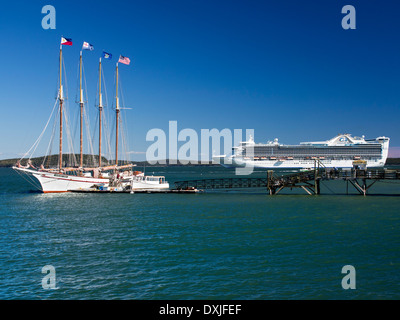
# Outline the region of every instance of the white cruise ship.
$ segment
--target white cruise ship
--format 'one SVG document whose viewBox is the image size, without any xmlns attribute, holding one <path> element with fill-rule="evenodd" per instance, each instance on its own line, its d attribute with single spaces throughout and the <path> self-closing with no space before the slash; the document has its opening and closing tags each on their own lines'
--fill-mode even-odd
<svg viewBox="0 0 400 320">
<path fill-rule="evenodd" d="M 370 168 L 384 166 L 388 155 L 389 143 L 390 138 L 382 136 L 371 140 L 366 140 L 364 136 L 360 137 L 353 136 L 350 134 L 340 134 L 335 137 L 327 141 L 307 142 L 303 142 L 298 145 L 286 145 L 278 143 L 278 139 L 262 144 L 255 143 L 252 137 L 247 141 L 241 142 L 238 146 L 233 148 L 232 155 L 213 156 L 213 160 L 227 167 L 239 167 L 252 166 L 256 168 L 283 168 L 304 169 L 313 168 L 318 159 L 325 167 L 336 168 L 352 168 L 355 161 L 362 161 Z"/>
</svg>

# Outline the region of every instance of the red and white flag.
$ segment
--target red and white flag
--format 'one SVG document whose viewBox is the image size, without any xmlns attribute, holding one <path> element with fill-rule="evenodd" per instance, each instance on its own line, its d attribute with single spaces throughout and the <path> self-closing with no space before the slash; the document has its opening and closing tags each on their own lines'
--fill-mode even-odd
<svg viewBox="0 0 400 320">
<path fill-rule="evenodd" d="M 83 43 L 82 49 L 84 50 L 88 50 L 93 51 L 94 49 L 93 45 L 91 45 L 91 44 L 87 42 L 83 42 Z"/>
<path fill-rule="evenodd" d="M 127 57 L 123 57 L 125 56 L 120 55 L 118 62 L 121 63 L 128 65 L 130 64 L 130 59 Z"/>
<path fill-rule="evenodd" d="M 72 39 L 68 38 L 61 37 L 61 45 L 67 45 L 72 46 Z"/>
</svg>

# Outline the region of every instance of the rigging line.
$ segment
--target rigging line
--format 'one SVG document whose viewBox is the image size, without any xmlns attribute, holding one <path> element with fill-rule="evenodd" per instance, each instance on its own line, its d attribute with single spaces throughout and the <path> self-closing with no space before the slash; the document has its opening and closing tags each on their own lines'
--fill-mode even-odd
<svg viewBox="0 0 400 320">
<path fill-rule="evenodd" d="M 89 102 L 88 97 L 87 83 L 86 80 L 85 69 L 83 61 L 82 62 L 83 75 L 84 85 L 85 90 L 84 88 L 84 90 L 86 98 L 85 103 L 85 104 L 89 105 L 88 100 Z"/>
<path fill-rule="evenodd" d="M 104 127 L 105 129 L 104 135 L 106 144 L 106 150 L 108 165 L 109 163 L 110 165 L 113 154 L 112 149 L 113 151 L 111 139 L 112 141 L 112 128 L 110 128 L 110 124 L 114 125 L 114 122 L 112 116 L 112 106 L 113 102 L 111 102 L 111 108 L 110 106 L 108 94 L 107 86 L 104 74 L 103 72 L 103 82 L 104 90 L 106 101 L 105 112 L 103 112 Z"/>
<path fill-rule="evenodd" d="M 76 142 L 76 138 L 78 130 L 78 126 L 80 122 L 79 120 L 80 114 L 79 110 L 80 94 L 80 58 L 78 58 L 76 82 L 75 100 L 75 102 L 78 106 L 78 111 L 72 113 L 73 117 L 73 122 L 72 120 L 73 125 L 72 136 L 72 141 Z"/>
<path fill-rule="evenodd" d="M 64 80 L 65 80 L 64 82 L 65 90 L 62 90 L 66 93 L 63 95 L 64 101 L 67 100 L 68 100 L 68 87 L 67 76 L 66 71 L 64 73 Z M 62 63 L 64 68 L 64 70 L 66 70 L 64 60 L 64 56 L 62 59 Z"/>
<path fill-rule="evenodd" d="M 21 177 L 35 188 L 39 190 L 41 190 L 40 186 L 39 188 L 37 182 L 33 180 L 35 178 L 32 178 L 30 174 L 23 172 L 18 171 L 20 170 L 16 170 L 16 171 Z"/>
<path fill-rule="evenodd" d="M 67 136 L 68 147 L 69 153 L 69 160 L 71 164 L 72 162 L 74 166 L 77 166 L 77 162 L 73 149 L 73 143 L 70 128 L 68 117 L 68 109 L 67 107 L 64 113 L 63 113 L 65 121 L 65 125 Z M 67 106 L 69 104 L 66 104 L 66 108 Z"/>
<path fill-rule="evenodd" d="M 76 82 L 76 88 L 77 88 L 75 96 L 75 102 L 79 107 L 80 97 L 80 58 L 78 58 Z M 76 139 L 78 128 L 78 124 L 81 122 L 77 120 L 79 120 L 80 112 L 78 111 L 79 112 L 74 112 L 72 113 L 73 117 L 73 122 L 72 120 L 73 125 L 72 136 L 72 141 L 75 141 L 76 143 Z M 82 64 L 83 66 L 83 62 L 82 60 Z"/>
<path fill-rule="evenodd" d="M 123 122 L 121 118 L 120 119 L 120 129 L 121 135 L 120 133 L 121 141 L 121 146 L 122 144 L 121 148 L 122 150 L 121 154 L 125 156 L 124 157 L 123 163 L 125 164 L 126 159 L 126 153 L 124 131 L 122 122 Z"/>
<path fill-rule="evenodd" d="M 102 70 L 103 86 L 106 99 L 105 98 L 106 102 L 103 106 L 104 107 L 108 107 L 108 98 L 106 84 L 105 77 L 103 69 Z"/>
<path fill-rule="evenodd" d="M 127 131 L 123 131 L 127 126 L 126 117 L 127 119 L 127 113 L 124 108 L 126 107 L 124 97 L 122 83 L 121 79 L 119 79 L 121 96 L 122 100 L 123 111 L 122 114 L 122 118 L 120 122 L 121 123 L 121 127 L 123 148 L 125 148 L 125 159 L 129 158 L 128 157 L 128 148 L 127 150 L 128 142 L 129 142 L 128 139 Z"/>
<path fill-rule="evenodd" d="M 107 140 L 109 160 L 111 161 L 113 155 L 113 151 L 112 140 L 114 138 L 115 130 L 115 121 L 110 121 L 115 119 L 112 118 L 111 111 L 110 109 L 106 117 L 107 117 L 106 123 L 105 124 L 107 132 Z"/>
<path fill-rule="evenodd" d="M 89 151 L 91 155 L 92 160 L 92 164 L 94 167 L 95 163 L 95 160 L 93 144 L 94 139 L 91 138 L 90 133 L 90 116 L 89 111 L 90 110 L 86 111 L 86 108 L 84 108 L 84 117 L 86 129 L 86 137 Z M 85 73 L 85 69 L 83 61 L 82 62 L 83 75 L 84 83 L 86 100 L 86 104 L 89 105 L 89 103 L 86 77 Z"/>
<path fill-rule="evenodd" d="M 122 104 L 124 108 L 125 107 L 124 98 L 123 92 L 122 83 L 121 77 L 119 77 L 119 86 L 120 90 L 118 91 L 120 91 L 120 95 L 122 100 Z"/>
<path fill-rule="evenodd" d="M 72 133 L 72 141 L 76 141 L 76 137 L 78 130 L 78 124 L 80 124 L 80 93 L 81 95 L 80 88 L 80 60 L 82 53 L 81 51 L 81 54 L 78 59 L 77 70 L 76 83 L 76 87 L 75 102 L 78 106 L 78 112 L 74 112 L 73 126 L 74 126 Z M 82 70 L 84 70 L 83 57 L 82 55 Z M 85 102 L 83 107 L 84 108 L 85 106 Z M 84 90 L 83 87 L 82 90 Z"/>
<path fill-rule="evenodd" d="M 124 122 L 123 126 L 124 134 L 123 133 L 125 144 L 126 155 L 127 157 L 125 158 L 128 158 L 129 154 L 128 155 L 129 141 L 129 135 L 127 121 L 127 111 L 124 111 L 123 122 Z"/>
<path fill-rule="evenodd" d="M 99 114 L 97 113 L 95 122 L 95 126 L 93 128 L 93 133 L 91 138 L 94 143 L 95 140 L 96 135 L 97 137 L 97 132 L 99 125 Z M 100 161 L 97 161 L 96 167 L 97 166 L 99 166 Z M 99 155 L 97 154 L 96 156 L 98 157 Z M 100 136 L 99 139 L 100 141 Z"/>
<path fill-rule="evenodd" d="M 33 176 L 32 174 L 32 176 L 29 174 L 27 174 L 26 177 L 30 180 L 32 185 L 39 190 L 41 190 L 40 186 L 40 182 L 39 184 L 38 182 Z"/>
<path fill-rule="evenodd" d="M 95 120 L 91 137 L 92 142 L 93 142 L 94 145 L 95 139 L 97 136 L 97 134 L 99 126 L 99 113 L 100 107 L 99 92 L 100 94 L 99 87 L 99 83 L 100 83 L 99 79 L 97 80 L 96 89 L 97 87 L 96 92 L 95 98 L 94 107 L 96 110 L 96 116 Z M 100 163 L 99 154 L 98 154 L 95 156 L 93 152 L 94 158 L 97 156 L 98 159 L 94 166 L 99 166 Z M 97 141 L 101 140 L 100 139 L 100 135 L 99 138 Z"/>
<path fill-rule="evenodd" d="M 125 150 L 125 158 L 127 162 L 128 157 L 128 153 L 129 139 L 128 132 L 126 128 L 128 128 L 127 123 L 127 113 L 125 110 L 125 102 L 124 98 L 122 82 L 119 78 L 121 96 L 122 100 L 123 111 L 122 116 L 123 119 L 121 119 L 121 129 L 122 135 L 123 147 Z"/>
<path fill-rule="evenodd" d="M 92 142 L 90 136 L 90 128 L 88 120 L 88 116 L 86 110 L 84 109 L 83 111 L 84 115 L 84 119 L 86 127 L 86 132 L 88 148 L 92 158 L 93 164 L 93 166 L 95 161 L 94 158 L 94 151 Z"/>
<path fill-rule="evenodd" d="M 50 139 L 48 147 L 44 158 L 42 164 L 44 167 L 46 159 L 51 153 L 52 148 L 54 140 L 56 127 L 57 127 L 57 118 L 59 117 L 55 117 L 53 123 L 53 128 Z M 59 108 L 57 108 L 58 112 L 57 115 L 59 115 Z"/>
<path fill-rule="evenodd" d="M 98 132 L 97 132 L 99 121 L 99 113 L 96 113 L 95 125 L 94 125 L 91 138 L 92 142 L 95 141 L 95 137 Z"/>
<path fill-rule="evenodd" d="M 57 106 L 57 101 L 56 101 L 53 107 L 53 109 L 47 122 L 44 129 L 43 130 L 41 134 L 40 134 L 38 138 L 32 146 L 19 160 L 21 161 L 25 156 L 29 154 L 33 147 L 34 149 L 31 154 L 29 158 L 29 160 L 30 160 L 39 143 L 43 136 L 51 119 L 55 109 L 56 104 Z"/>
<path fill-rule="evenodd" d="M 65 82 L 64 81 L 65 91 L 64 98 L 65 106 L 64 104 L 62 105 L 66 107 L 65 108 L 64 116 L 66 123 L 67 139 L 69 151 L 69 161 L 75 165 L 76 167 L 76 160 L 75 155 L 72 148 L 72 150 L 71 151 L 71 146 L 73 149 L 73 143 L 69 124 L 67 115 L 69 106 L 68 99 L 68 85 L 67 74 L 68 73 L 64 72 L 64 76 Z M 64 58 L 63 57 L 62 61 L 64 68 L 66 71 Z"/>
<path fill-rule="evenodd" d="M 105 116 L 103 112 L 103 127 L 105 132 L 104 133 L 106 144 L 106 150 L 105 155 L 106 153 L 107 157 L 108 164 L 110 164 L 111 154 L 111 149 L 112 151 L 111 144 L 111 136 L 107 121 L 106 120 L 106 114 Z"/>
<path fill-rule="evenodd" d="M 75 103 L 79 103 L 80 93 L 79 88 L 80 90 L 80 58 L 78 58 L 77 70 L 76 85 L 77 91 L 76 89 L 75 99 Z M 83 66 L 83 62 L 82 60 L 82 64 Z"/>
<path fill-rule="evenodd" d="M 105 153 L 107 157 L 107 163 L 110 164 L 111 150 L 111 136 L 110 131 L 108 126 L 109 118 L 109 112 L 105 113 L 104 111 L 102 114 L 103 128 L 106 145 L 106 151 Z M 107 92 L 106 82 L 104 72 L 102 67 L 101 73 L 102 72 L 103 85 L 105 97 L 105 104 L 103 104 L 103 111 L 106 107 L 108 109 L 109 104 L 109 100 Z"/>
<path fill-rule="evenodd" d="M 22 171 L 16 170 L 17 173 L 26 181 L 30 184 L 37 189 L 41 190 L 38 181 L 29 173 L 24 172 L 26 171 Z"/>
<path fill-rule="evenodd" d="M 125 153 L 125 162 L 129 161 L 128 158 L 129 158 L 128 149 L 128 139 L 127 139 L 125 127 L 123 123 L 122 122 L 124 121 L 121 121 L 121 132 L 123 148 L 123 152 Z"/>
<path fill-rule="evenodd" d="M 73 113 L 73 122 L 72 139 L 74 141 L 76 141 L 76 139 L 78 128 L 79 121 L 78 120 L 79 114 L 79 110 L 74 112 Z"/>
</svg>

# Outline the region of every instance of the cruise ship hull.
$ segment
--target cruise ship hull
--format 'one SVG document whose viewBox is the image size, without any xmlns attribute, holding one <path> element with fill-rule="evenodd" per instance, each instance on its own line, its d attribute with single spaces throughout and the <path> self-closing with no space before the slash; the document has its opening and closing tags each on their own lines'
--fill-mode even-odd
<svg viewBox="0 0 400 320">
<path fill-rule="evenodd" d="M 275 169 L 279 168 L 284 169 L 302 169 L 313 168 L 315 164 L 315 160 L 286 160 L 282 161 L 278 160 L 246 160 L 242 158 L 238 157 L 217 157 L 213 160 L 217 162 L 223 166 L 228 168 L 237 167 L 251 167 L 256 168 Z M 352 168 L 354 160 L 318 160 L 323 166 L 333 168 Z M 385 162 L 381 161 L 367 161 L 367 167 L 372 168 L 380 168 L 384 166 Z"/>
</svg>

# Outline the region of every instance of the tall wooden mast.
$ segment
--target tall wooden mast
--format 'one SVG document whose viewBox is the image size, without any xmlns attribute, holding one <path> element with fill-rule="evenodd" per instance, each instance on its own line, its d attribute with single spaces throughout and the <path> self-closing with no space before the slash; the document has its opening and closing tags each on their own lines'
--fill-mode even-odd
<svg viewBox="0 0 400 320">
<path fill-rule="evenodd" d="M 116 156 L 115 154 L 116 160 L 116 164 L 118 167 L 118 143 L 119 125 L 119 115 L 120 111 L 119 107 L 118 90 L 118 61 L 116 64 L 116 150 L 115 148 Z"/>
<path fill-rule="evenodd" d="M 80 107 L 80 166 L 82 169 L 83 165 L 83 110 L 84 104 L 83 99 L 82 80 L 82 51 L 80 51 L 80 92 L 79 90 L 80 96 L 80 102 L 79 100 Z"/>
<path fill-rule="evenodd" d="M 59 100 L 60 120 L 60 129 L 59 150 L 59 170 L 61 173 L 62 167 L 62 142 L 63 134 L 62 136 L 63 128 L 63 99 L 62 78 L 62 45 L 60 45 L 59 64 L 59 94 L 58 98 Z"/>
<path fill-rule="evenodd" d="M 101 167 L 101 159 L 102 155 L 101 151 L 102 141 L 102 111 L 103 107 L 102 103 L 101 84 L 101 58 L 100 56 L 99 63 L 99 167 Z"/>
</svg>

